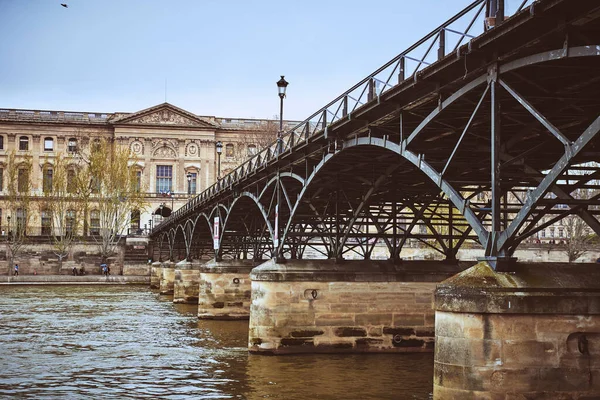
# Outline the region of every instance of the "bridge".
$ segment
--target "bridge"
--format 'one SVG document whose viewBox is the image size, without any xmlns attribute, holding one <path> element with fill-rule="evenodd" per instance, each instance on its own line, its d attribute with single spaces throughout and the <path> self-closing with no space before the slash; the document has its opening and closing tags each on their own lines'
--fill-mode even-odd
<svg viewBox="0 0 600 400">
<path fill-rule="evenodd" d="M 252 300 L 229 301 L 250 309 L 250 350 L 262 352 L 345 351 L 431 351 L 433 347 L 433 320 L 435 316 L 436 372 L 434 397 L 474 398 L 478 392 L 512 393 L 516 382 L 528 388 L 522 392 L 537 393 L 564 368 L 585 369 L 576 357 L 593 358 L 597 364 L 600 353 L 600 278 L 596 268 L 521 263 L 513 256 L 520 244 L 544 228 L 575 215 L 599 236 L 600 110 L 600 3 L 589 0 L 525 0 L 508 17 L 503 0 L 477 0 L 289 131 L 280 133 L 280 138 L 175 212 L 151 231 L 157 270 L 173 269 L 172 261 L 184 270 L 196 262 L 200 267 L 200 299 L 215 287 L 206 274 L 228 277 L 244 272 L 235 285 L 248 284 L 244 291 Z M 405 261 L 400 255 L 408 243 L 418 243 L 439 253 L 444 261 Z M 475 243 L 483 249 L 483 262 L 469 269 L 456 258 L 460 248 Z M 598 384 L 564 382 L 556 391 L 600 395 Z M 514 361 L 503 353 L 516 341 L 529 361 Z M 488 367 L 501 358 L 503 385 L 495 385 Z M 436 290 L 435 315 L 426 311 L 436 283 L 450 277 Z M 386 261 L 372 259 L 377 245 L 384 245 Z M 508 328 L 515 322 L 534 329 L 517 334 Z M 575 315 L 589 319 L 586 327 L 569 323 Z M 533 361 L 543 348 L 557 357 Z M 321 300 L 326 303 L 328 312 L 315 317 Z M 563 323 L 560 340 L 550 321 Z M 486 321 L 483 327 L 468 329 L 473 320 Z"/>
</svg>

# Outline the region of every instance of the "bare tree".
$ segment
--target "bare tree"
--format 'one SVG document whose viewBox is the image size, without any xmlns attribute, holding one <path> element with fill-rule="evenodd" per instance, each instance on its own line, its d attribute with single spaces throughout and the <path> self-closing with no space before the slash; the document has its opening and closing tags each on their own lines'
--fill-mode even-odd
<svg viewBox="0 0 600 400">
<path fill-rule="evenodd" d="M 562 221 L 566 236 L 564 252 L 567 254 L 569 262 L 573 262 L 585 254 L 591 247 L 594 237 L 590 232 L 589 228 L 582 218 L 579 216 L 577 210 L 574 213 L 565 217 Z M 576 199 L 582 200 L 596 198 L 598 197 L 598 179 L 592 179 L 592 172 L 598 167 L 598 163 L 586 163 L 574 166 L 569 169 L 568 173 L 574 182 L 568 180 L 567 184 L 573 183 L 571 195 Z"/>
<path fill-rule="evenodd" d="M 266 120 L 261 122 L 251 129 L 239 133 L 232 153 L 227 153 L 232 150 L 227 149 L 227 143 L 225 150 L 225 159 L 223 164 L 224 168 L 224 175 L 256 154 L 276 141 L 279 128 L 279 122 L 271 120 Z"/>
<path fill-rule="evenodd" d="M 77 237 L 77 233 L 82 225 L 84 203 L 81 198 L 82 193 L 78 190 L 77 179 L 77 164 L 78 160 L 74 153 L 58 153 L 52 165 L 47 161 L 43 170 L 45 177 L 43 185 L 43 199 L 40 203 L 40 211 L 42 227 L 42 234 L 47 233 L 51 238 L 54 252 L 59 260 L 59 265 L 62 269 L 62 260 L 68 256 Z"/>
<path fill-rule="evenodd" d="M 31 218 L 32 196 L 32 181 L 31 177 L 32 169 L 32 158 L 29 154 L 17 156 L 13 149 L 8 156 L 6 170 L 7 183 L 4 209 L 8 211 L 7 221 L 8 233 L 7 231 L 6 241 L 8 265 L 8 275 L 15 260 L 23 250 L 26 243 L 27 235 L 27 229 Z"/>
<path fill-rule="evenodd" d="M 136 161 L 127 147 L 120 147 L 110 140 L 102 138 L 95 138 L 87 149 L 82 149 L 83 157 L 87 164 L 88 173 L 82 176 L 89 177 L 89 208 L 93 208 L 98 216 L 98 225 L 94 237 L 98 245 L 101 256 L 105 259 L 113 255 L 121 237 L 126 231 L 133 210 L 143 209 L 146 204 L 143 192 L 139 189 L 134 171 L 129 168 L 129 163 Z"/>
</svg>

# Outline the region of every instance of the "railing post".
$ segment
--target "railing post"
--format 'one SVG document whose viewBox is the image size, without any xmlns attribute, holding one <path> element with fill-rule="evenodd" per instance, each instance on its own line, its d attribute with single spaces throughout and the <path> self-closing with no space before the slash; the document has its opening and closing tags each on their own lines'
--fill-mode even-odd
<svg viewBox="0 0 600 400">
<path fill-rule="evenodd" d="M 446 38 L 445 30 L 446 29 L 442 28 L 439 33 L 439 41 L 438 56 L 438 60 L 441 60 L 445 55 L 445 36 Z"/>
<path fill-rule="evenodd" d="M 405 60 L 404 56 L 402 56 L 399 61 L 398 84 L 405 80 Z"/>
<path fill-rule="evenodd" d="M 322 129 L 325 129 L 327 126 L 327 110 L 326 108 L 323 112 L 322 125 Z"/>
<path fill-rule="evenodd" d="M 307 141 L 310 135 L 310 122 L 307 121 L 305 125 L 305 138 Z"/>
<path fill-rule="evenodd" d="M 343 100 L 343 104 L 342 113 L 343 117 L 346 117 L 348 113 L 348 96 L 344 96 Z"/>
<path fill-rule="evenodd" d="M 371 78 L 368 83 L 368 94 L 367 98 L 369 102 L 370 101 L 374 99 L 375 95 L 375 87 L 374 80 L 375 79 Z"/>
</svg>

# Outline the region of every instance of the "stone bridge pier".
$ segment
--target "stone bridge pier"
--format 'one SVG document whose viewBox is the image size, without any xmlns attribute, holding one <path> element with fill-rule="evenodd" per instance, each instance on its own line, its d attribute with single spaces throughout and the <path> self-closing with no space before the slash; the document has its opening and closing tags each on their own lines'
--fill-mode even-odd
<svg viewBox="0 0 600 400">
<path fill-rule="evenodd" d="M 407 261 L 396 265 L 389 261 L 367 261 L 359 260 L 336 262 L 332 260 L 286 260 L 284 264 L 270 260 L 253 269 L 250 275 L 252 280 L 252 301 L 250 311 L 249 350 L 254 353 L 273 354 L 298 353 L 381 352 L 429 352 L 434 350 L 434 322 L 433 295 L 436 284 L 462 270 L 458 263 L 448 263 L 432 261 Z"/>
<path fill-rule="evenodd" d="M 435 342 L 434 399 L 600 399 L 600 270 L 597 264 L 516 264 L 510 273 L 495 272 L 484 261 L 441 283 L 436 290 L 435 311 Z"/>
</svg>

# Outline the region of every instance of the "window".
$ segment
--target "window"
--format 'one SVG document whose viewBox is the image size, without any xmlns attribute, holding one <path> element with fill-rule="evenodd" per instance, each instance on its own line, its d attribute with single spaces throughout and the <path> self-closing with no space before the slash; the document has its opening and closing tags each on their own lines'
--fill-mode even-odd
<svg viewBox="0 0 600 400">
<path fill-rule="evenodd" d="M 94 176 L 91 179 L 90 184 L 91 192 L 92 194 L 96 194 L 100 193 L 101 185 L 101 180 Z"/>
<path fill-rule="evenodd" d="M 76 171 L 73 169 L 69 169 L 67 172 L 67 193 L 75 193 L 77 190 Z"/>
<path fill-rule="evenodd" d="M 19 192 L 27 192 L 29 189 L 29 173 L 28 169 L 22 167 L 18 169 L 17 178 L 17 188 Z"/>
<path fill-rule="evenodd" d="M 156 184 L 156 191 L 159 193 L 171 193 L 172 189 L 172 166 L 168 165 L 157 165 Z"/>
<path fill-rule="evenodd" d="M 24 151 L 28 151 L 29 149 L 29 138 L 25 136 L 23 136 L 19 138 L 19 150 Z"/>
<path fill-rule="evenodd" d="M 53 151 L 54 149 L 54 142 L 53 138 L 45 138 L 44 141 L 44 151 Z"/>
<path fill-rule="evenodd" d="M 189 193 L 192 194 L 196 194 L 197 192 L 197 173 L 190 173 L 191 177 L 191 178 L 189 182 Z"/>
<path fill-rule="evenodd" d="M 46 210 L 42 210 L 41 213 L 41 231 L 42 235 L 50 235 L 51 233 L 51 215 L 50 211 Z"/>
<path fill-rule="evenodd" d="M 21 234 L 25 234 L 26 232 L 26 213 L 23 208 L 18 208 L 16 212 L 16 234 L 20 236 Z"/>
<path fill-rule="evenodd" d="M 131 213 L 131 220 L 130 227 L 131 233 L 137 233 L 137 232 L 140 228 L 140 211 L 138 210 L 133 210 Z"/>
<path fill-rule="evenodd" d="M 564 230 L 563 228 L 559 228 L 558 233 L 559 231 L 559 237 L 563 238 L 564 236 Z"/>
<path fill-rule="evenodd" d="M 139 193 L 141 190 L 142 172 L 143 171 L 138 170 L 136 171 L 135 172 L 135 191 Z"/>
<path fill-rule="evenodd" d="M 90 234 L 94 235 L 98 235 L 100 232 L 100 215 L 98 210 L 92 210 L 90 213 Z"/>
<path fill-rule="evenodd" d="M 552 236 L 552 239 L 555 235 L 555 231 L 554 227 L 552 227 L 549 229 L 550 235 L 551 238 Z"/>
<path fill-rule="evenodd" d="M 65 223 L 65 235 L 68 236 L 72 236 L 75 234 L 76 220 L 76 212 L 73 210 L 67 210 L 66 214 Z"/>
<path fill-rule="evenodd" d="M 68 140 L 68 144 L 67 151 L 70 152 L 76 152 L 77 150 L 77 139 L 73 138 L 69 138 Z"/>
<path fill-rule="evenodd" d="M 52 191 L 53 183 L 52 185 L 53 177 L 53 169 L 50 167 L 45 167 L 43 173 L 43 191 L 44 193 L 48 193 L 52 192 Z"/>
<path fill-rule="evenodd" d="M 544 238 L 546 237 L 546 232 L 547 231 L 543 230 L 541 232 L 541 237 Z"/>
<path fill-rule="evenodd" d="M 4 190 L 3 189 L 3 168 L 0 168 L 0 191 Z"/>
<path fill-rule="evenodd" d="M 225 156 L 228 157 L 234 157 L 234 145 L 230 143 L 226 145 L 225 152 Z"/>
<path fill-rule="evenodd" d="M 4 148 L 4 137 L 2 136 L 0 136 L 0 150 L 3 150 Z"/>
<path fill-rule="evenodd" d="M 250 158 L 251 157 L 257 154 L 257 149 L 256 145 L 252 144 L 249 144 L 247 150 L 247 154 Z"/>
</svg>

